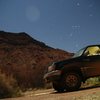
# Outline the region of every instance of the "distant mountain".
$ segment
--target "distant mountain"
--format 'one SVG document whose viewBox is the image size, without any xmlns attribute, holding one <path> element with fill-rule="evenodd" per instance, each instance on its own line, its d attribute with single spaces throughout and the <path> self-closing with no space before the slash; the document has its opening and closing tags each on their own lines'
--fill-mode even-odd
<svg viewBox="0 0 100 100">
<path fill-rule="evenodd" d="M 0 68 L 7 76 L 12 75 L 17 81 L 19 86 L 23 88 L 35 87 L 39 87 L 44 85 L 43 76 L 46 71 L 49 64 L 55 61 L 57 61 L 70 58 L 73 54 L 65 51 L 63 50 L 53 48 L 48 46 L 44 43 L 37 40 L 31 37 L 26 33 L 22 32 L 23 33 L 15 33 L 0 31 Z"/>
</svg>

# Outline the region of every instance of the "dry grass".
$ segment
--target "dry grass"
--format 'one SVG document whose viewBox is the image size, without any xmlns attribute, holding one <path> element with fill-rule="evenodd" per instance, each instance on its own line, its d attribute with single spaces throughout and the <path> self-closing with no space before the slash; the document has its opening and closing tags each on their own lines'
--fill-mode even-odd
<svg viewBox="0 0 100 100">
<path fill-rule="evenodd" d="M 20 91 L 17 84 L 16 80 L 11 76 L 7 76 L 4 72 L 3 74 L 0 70 L 0 98 L 5 98 L 10 97 L 19 96 L 20 95 Z"/>
</svg>

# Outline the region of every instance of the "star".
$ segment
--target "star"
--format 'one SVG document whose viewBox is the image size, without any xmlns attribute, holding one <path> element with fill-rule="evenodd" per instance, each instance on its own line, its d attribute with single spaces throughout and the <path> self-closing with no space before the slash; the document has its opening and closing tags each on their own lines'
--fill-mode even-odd
<svg viewBox="0 0 100 100">
<path fill-rule="evenodd" d="M 73 33 L 70 33 L 69 36 L 72 37 L 73 35 Z"/>
<path fill-rule="evenodd" d="M 80 25 L 73 25 L 72 28 L 80 28 Z"/>
<path fill-rule="evenodd" d="M 90 17 L 94 16 L 92 15 L 94 14 L 89 14 Z"/>
<path fill-rule="evenodd" d="M 89 6 L 90 8 L 93 7 L 93 4 L 90 4 Z"/>
<path fill-rule="evenodd" d="M 80 3 L 78 1 L 76 5 L 79 7 L 80 5 Z"/>
</svg>

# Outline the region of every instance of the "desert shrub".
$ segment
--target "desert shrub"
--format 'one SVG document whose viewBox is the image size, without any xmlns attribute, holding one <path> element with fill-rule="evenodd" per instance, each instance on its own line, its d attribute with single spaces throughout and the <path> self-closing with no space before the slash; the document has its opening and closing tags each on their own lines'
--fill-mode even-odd
<svg viewBox="0 0 100 100">
<path fill-rule="evenodd" d="M 19 96 L 20 94 L 20 89 L 18 88 L 16 80 L 11 76 L 8 76 L 3 73 L 0 71 L 0 98 L 4 98 L 11 97 Z"/>
<path fill-rule="evenodd" d="M 87 80 L 87 82 L 94 85 L 99 84 L 100 84 L 99 79 L 98 81 L 98 77 L 94 77 L 96 78 L 91 78 Z"/>
<path fill-rule="evenodd" d="M 86 80 L 85 85 L 84 83 L 82 87 L 95 86 L 99 86 L 100 84 L 100 77 L 92 77 L 94 78 L 90 78 Z"/>
</svg>

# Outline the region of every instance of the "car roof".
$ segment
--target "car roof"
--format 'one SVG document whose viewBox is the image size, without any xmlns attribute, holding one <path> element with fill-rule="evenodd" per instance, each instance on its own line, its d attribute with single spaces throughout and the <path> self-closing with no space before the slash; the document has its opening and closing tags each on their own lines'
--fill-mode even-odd
<svg viewBox="0 0 100 100">
<path fill-rule="evenodd" d="M 86 47 L 96 46 L 100 46 L 100 44 L 97 44 L 93 45 L 89 45 Z"/>
</svg>

